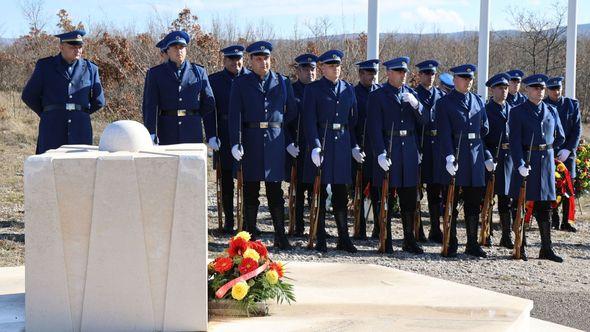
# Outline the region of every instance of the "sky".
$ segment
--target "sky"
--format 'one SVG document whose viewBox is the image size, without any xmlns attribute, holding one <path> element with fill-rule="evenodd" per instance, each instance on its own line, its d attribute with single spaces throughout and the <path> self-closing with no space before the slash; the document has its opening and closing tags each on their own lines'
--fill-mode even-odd
<svg viewBox="0 0 590 332">
<path fill-rule="evenodd" d="M 50 33 L 56 33 L 57 11 L 63 8 L 69 12 L 74 22 L 83 21 L 90 31 L 93 25 L 104 24 L 122 29 L 131 29 L 138 32 L 146 31 L 150 22 L 170 22 L 182 8 L 186 7 L 199 16 L 199 22 L 205 30 L 209 30 L 215 20 L 226 22 L 233 21 L 238 28 L 243 30 L 248 26 L 272 25 L 276 38 L 289 38 L 294 36 L 296 30 L 299 37 L 311 36 L 309 27 L 319 20 L 326 19 L 330 22 L 329 34 L 367 32 L 367 0 L 334 0 L 322 2 L 317 0 L 261 0 L 255 1 L 221 0 L 87 0 L 80 1 L 68 0 L 1 0 L 3 7 L 0 22 L 0 37 L 11 38 L 26 34 L 28 30 L 27 21 L 23 15 L 23 3 L 41 1 L 43 5 L 43 16 L 47 24 L 45 28 Z M 467 30 L 478 30 L 480 0 L 380 0 L 380 32 L 453 32 Z M 539 15 L 550 15 L 552 10 L 551 4 L 557 2 L 563 6 L 567 6 L 567 0 L 491 0 L 490 23 L 493 30 L 513 29 L 509 12 L 513 8 L 527 8 Z M 590 23 L 590 1 L 578 0 L 578 24 Z"/>
</svg>

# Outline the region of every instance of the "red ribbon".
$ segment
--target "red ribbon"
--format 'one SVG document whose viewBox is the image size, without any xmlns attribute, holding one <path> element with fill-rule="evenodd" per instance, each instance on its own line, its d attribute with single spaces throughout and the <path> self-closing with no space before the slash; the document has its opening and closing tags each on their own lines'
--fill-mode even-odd
<svg viewBox="0 0 590 332">
<path fill-rule="evenodd" d="M 269 264 L 267 260 L 262 266 L 260 266 L 255 270 L 240 276 L 228 282 L 221 287 L 215 292 L 216 298 L 220 299 L 224 297 L 228 290 L 230 290 L 233 286 L 239 282 L 248 280 L 257 276 L 264 271 L 265 271 Z"/>
</svg>

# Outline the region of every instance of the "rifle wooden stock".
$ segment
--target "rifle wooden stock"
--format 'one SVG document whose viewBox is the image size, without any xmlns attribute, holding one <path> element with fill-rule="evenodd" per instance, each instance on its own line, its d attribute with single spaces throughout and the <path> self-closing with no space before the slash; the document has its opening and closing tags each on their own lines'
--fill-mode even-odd
<svg viewBox="0 0 590 332">
<path fill-rule="evenodd" d="M 447 192 L 447 198 L 446 198 L 444 214 L 443 219 L 443 240 L 442 255 L 447 257 L 448 252 L 450 237 L 451 224 L 453 215 L 454 207 L 454 200 L 455 188 L 456 180 L 454 176 L 451 179 Z"/>
<path fill-rule="evenodd" d="M 490 234 L 490 231 L 494 201 L 495 173 L 492 173 L 487 183 L 481 214 L 481 224 L 480 237 L 479 241 L 480 245 L 488 245 L 488 238 Z"/>
<path fill-rule="evenodd" d="M 386 235 L 387 229 L 386 224 L 388 216 L 388 208 L 389 186 L 389 172 L 386 172 L 383 179 L 381 189 L 381 198 L 380 203 L 379 222 L 380 231 L 379 238 L 379 245 L 378 252 L 385 253 L 386 249 L 385 247 Z"/>
<path fill-rule="evenodd" d="M 309 238 L 307 248 L 313 249 L 313 244 L 316 237 L 317 229 L 317 225 L 319 217 L 320 203 L 321 178 L 321 167 L 318 171 L 316 176 L 314 180 L 312 198 L 310 210 L 310 225 Z"/>
<path fill-rule="evenodd" d="M 238 228 L 238 232 L 242 231 L 243 229 L 243 215 L 242 217 L 243 211 L 243 176 L 242 169 L 241 165 L 240 165 L 237 172 L 237 182 L 236 203 L 237 211 L 236 215 Z"/>
<path fill-rule="evenodd" d="M 291 235 L 294 233 L 294 229 L 296 221 L 296 203 L 297 181 L 297 165 L 296 167 L 297 159 L 293 159 L 293 164 L 291 168 L 290 179 L 290 184 L 288 192 L 289 200 L 288 204 L 289 212 L 289 221 L 288 234 Z"/>
<path fill-rule="evenodd" d="M 363 180 L 362 164 L 358 164 L 358 168 L 356 174 L 354 193 L 353 205 L 354 221 L 354 231 L 353 235 L 356 237 L 359 236 L 360 231 L 361 217 L 361 204 L 364 204 L 362 199 L 363 195 L 362 190 L 363 190 L 362 186 Z"/>
<path fill-rule="evenodd" d="M 222 192 L 222 174 L 220 158 L 219 153 L 216 153 L 216 189 L 217 205 L 218 227 L 220 231 L 223 229 L 223 215 Z"/>
<path fill-rule="evenodd" d="M 526 193 L 526 178 L 524 178 L 522 182 L 521 186 L 519 190 L 519 194 L 517 203 L 516 216 L 514 221 L 513 230 L 515 234 L 515 237 L 513 253 L 513 258 L 517 259 L 521 259 L 521 248 L 523 244 L 524 232 L 524 219 L 525 215 Z"/>
</svg>

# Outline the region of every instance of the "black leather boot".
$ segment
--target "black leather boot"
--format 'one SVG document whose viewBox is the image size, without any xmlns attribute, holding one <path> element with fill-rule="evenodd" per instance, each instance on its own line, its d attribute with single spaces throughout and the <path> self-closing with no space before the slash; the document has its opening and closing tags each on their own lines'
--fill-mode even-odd
<svg viewBox="0 0 590 332">
<path fill-rule="evenodd" d="M 367 240 L 366 229 L 366 222 L 364 204 L 364 199 L 362 199 L 360 203 L 361 204 L 360 211 L 360 215 L 359 230 L 358 235 L 357 235 L 352 238 L 359 240 Z"/>
<path fill-rule="evenodd" d="M 288 250 L 292 248 L 285 234 L 285 228 L 284 221 L 285 217 L 284 206 L 276 206 L 271 208 L 270 207 L 271 217 L 273 222 L 274 230 L 274 247 L 285 250 Z"/>
<path fill-rule="evenodd" d="M 420 216 L 419 227 L 419 236 L 417 240 L 419 242 L 424 243 L 428 242 L 428 240 L 424 232 L 423 225 L 423 223 L 421 218 Z"/>
<path fill-rule="evenodd" d="M 320 208 L 320 210 L 318 214 L 318 217 L 316 229 L 316 241 L 315 250 L 321 252 L 327 252 L 326 238 L 325 221 L 325 209 Z"/>
<path fill-rule="evenodd" d="M 295 205 L 295 231 L 293 236 L 298 237 L 304 237 L 304 208 L 305 184 L 301 183 L 298 183 L 297 188 L 296 198 Z"/>
<path fill-rule="evenodd" d="M 452 220 L 451 218 L 450 230 L 449 243 L 447 251 L 447 255 L 442 255 L 445 257 L 456 257 L 457 255 L 458 246 L 457 231 L 457 217 L 453 212 Z"/>
<path fill-rule="evenodd" d="M 552 224 L 552 228 L 556 230 L 559 230 L 560 226 L 559 216 L 558 209 L 559 205 L 555 208 L 551 209 L 551 216 Z"/>
<path fill-rule="evenodd" d="M 430 223 L 430 228 L 428 238 L 431 241 L 437 243 L 442 243 L 443 235 L 440 228 L 440 209 L 439 205 L 435 204 L 429 204 L 428 209 L 429 207 Z"/>
<path fill-rule="evenodd" d="M 500 218 L 502 230 L 501 240 L 499 245 L 506 248 L 511 249 L 515 248 L 514 247 L 514 246 L 511 235 L 512 234 L 511 229 L 511 214 L 509 213 L 503 212 L 505 213 L 500 213 Z"/>
<path fill-rule="evenodd" d="M 249 232 L 251 236 L 251 240 L 255 240 L 257 238 L 258 234 L 257 234 L 252 230 L 256 228 L 255 227 L 257 216 L 258 206 L 252 206 L 244 205 L 243 212 L 243 230 Z"/>
<path fill-rule="evenodd" d="M 380 230 L 379 219 L 380 201 L 376 201 L 372 203 L 373 217 L 374 215 L 373 222 L 373 227 L 371 237 L 373 239 L 379 239 Z"/>
<path fill-rule="evenodd" d="M 479 257 L 487 257 L 487 255 L 480 246 L 477 239 L 478 235 L 478 229 L 479 219 L 477 215 L 470 216 L 466 216 L 465 224 L 466 224 L 467 241 L 465 253 L 472 256 Z"/>
<path fill-rule="evenodd" d="M 404 236 L 402 250 L 408 252 L 416 254 L 423 254 L 423 250 L 416 242 L 414 235 L 414 224 L 415 212 L 406 212 L 402 214 L 402 220 L 403 232 Z"/>
<path fill-rule="evenodd" d="M 222 205 L 223 209 L 224 219 L 223 234 L 233 234 L 234 223 L 233 208 L 233 193 L 229 193 L 223 192 L 222 199 Z"/>
<path fill-rule="evenodd" d="M 348 230 L 347 217 L 347 212 L 345 208 L 340 210 L 335 210 L 334 213 L 336 223 L 338 232 L 338 241 L 336 249 L 346 251 L 350 253 L 356 253 L 357 251 L 356 247 L 353 244 L 349 236 Z"/>
<path fill-rule="evenodd" d="M 560 263 L 563 262 L 563 259 L 554 253 L 552 249 L 551 236 L 551 225 L 549 219 L 550 210 L 540 210 L 536 212 L 536 217 L 538 224 L 539 228 L 541 237 L 541 248 L 539 254 L 539 259 L 545 259 Z"/>
</svg>

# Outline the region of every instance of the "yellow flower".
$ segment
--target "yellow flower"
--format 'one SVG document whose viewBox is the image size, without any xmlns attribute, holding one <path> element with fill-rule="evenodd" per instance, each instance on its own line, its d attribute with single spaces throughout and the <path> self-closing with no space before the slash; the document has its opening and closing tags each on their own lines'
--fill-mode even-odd
<svg viewBox="0 0 590 332">
<path fill-rule="evenodd" d="M 575 161 L 578 166 L 580 163 L 580 159 L 576 159 L 576 161 Z"/>
<path fill-rule="evenodd" d="M 231 294 L 234 299 L 240 301 L 246 296 L 249 290 L 249 288 L 248 284 L 244 281 L 240 281 L 233 286 Z"/>
<path fill-rule="evenodd" d="M 268 270 L 265 275 L 265 278 L 269 284 L 274 285 L 278 283 L 278 278 L 279 280 L 278 273 L 274 270 Z"/>
<path fill-rule="evenodd" d="M 246 241 L 250 241 L 251 237 L 250 233 L 249 233 L 245 231 L 240 231 L 242 232 L 237 233 L 235 237 L 238 238 L 242 238 Z"/>
<path fill-rule="evenodd" d="M 260 256 L 257 251 L 251 248 L 249 248 L 243 253 L 243 257 L 246 258 L 251 258 L 257 261 L 260 259 Z"/>
<path fill-rule="evenodd" d="M 555 177 L 556 179 L 560 179 L 561 177 L 561 175 L 557 172 L 555 172 Z"/>
</svg>

